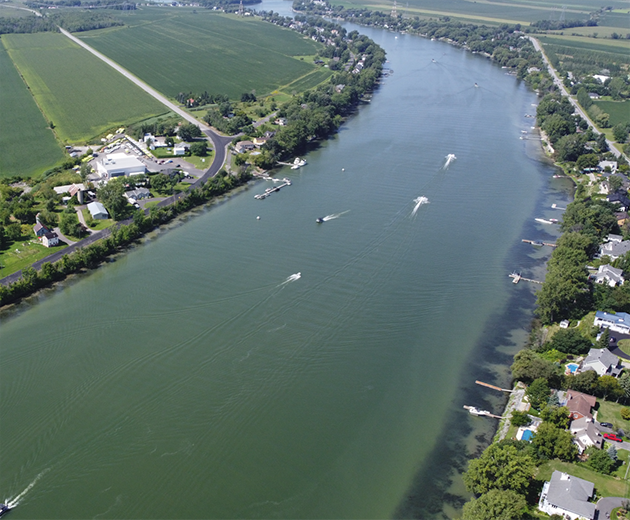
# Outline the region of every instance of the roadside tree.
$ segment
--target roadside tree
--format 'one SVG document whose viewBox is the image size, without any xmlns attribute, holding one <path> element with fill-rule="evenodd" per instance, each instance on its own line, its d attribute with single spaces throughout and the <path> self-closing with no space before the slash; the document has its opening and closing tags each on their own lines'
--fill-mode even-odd
<svg viewBox="0 0 630 520">
<path fill-rule="evenodd" d="M 124 181 L 120 178 L 116 178 L 111 180 L 105 185 L 98 189 L 97 195 L 99 200 L 102 202 L 114 220 L 119 220 L 123 218 L 125 209 L 128 205 L 128 201 L 124 196 L 125 189 L 122 183 Z"/>
</svg>

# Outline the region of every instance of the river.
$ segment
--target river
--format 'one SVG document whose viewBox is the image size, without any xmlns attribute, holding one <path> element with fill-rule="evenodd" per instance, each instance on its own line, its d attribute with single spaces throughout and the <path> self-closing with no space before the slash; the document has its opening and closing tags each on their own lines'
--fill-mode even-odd
<svg viewBox="0 0 630 520">
<path fill-rule="evenodd" d="M 557 217 L 550 204 L 565 205 L 571 190 L 565 180 L 550 179 L 554 169 L 543 160 L 537 140 L 518 138 L 530 130 L 536 97 L 526 86 L 487 60 L 444 44 L 411 36 L 360 28 L 386 49 L 393 74 L 335 137 L 307 156 L 308 165 L 298 171 L 282 170 L 276 176 L 291 178 L 292 185 L 262 201 L 253 198 L 269 185 L 259 181 L 155 234 L 114 261 L 44 292 L 0 316 L 0 494 L 13 498 L 34 482 L 10 517 L 25 518 L 320 518 L 452 517 L 466 498 L 458 472 L 492 432 L 492 420 L 468 417 L 463 403 L 501 411 L 502 397 L 475 386 L 474 379 L 506 383 L 510 358 L 524 341 L 533 303 L 532 287 L 512 284 L 507 275 L 514 269 L 540 279 L 549 250 L 522 245 L 521 238 L 555 239 L 558 229 L 533 222 L 534 217 Z M 447 167 L 446 155 L 457 156 Z M 316 217 L 331 217 L 320 225 Z"/>
</svg>

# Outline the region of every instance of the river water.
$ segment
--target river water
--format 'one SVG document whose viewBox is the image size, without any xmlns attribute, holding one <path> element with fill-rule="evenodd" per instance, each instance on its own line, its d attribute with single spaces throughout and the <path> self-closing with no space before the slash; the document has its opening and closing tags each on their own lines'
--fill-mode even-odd
<svg viewBox="0 0 630 520">
<path fill-rule="evenodd" d="M 532 219 L 553 216 L 552 202 L 565 203 L 571 191 L 541 158 L 538 141 L 518 139 L 530 126 L 536 95 L 489 61 L 438 42 L 375 30 L 361 29 L 386 49 L 393 74 L 335 137 L 307 156 L 308 165 L 298 171 L 282 170 L 277 176 L 291 178 L 292 185 L 260 202 L 252 197 L 269 185 L 260 182 L 155 234 L 112 263 L 37 296 L 0 317 L 0 494 L 13 498 L 35 481 L 11 516 L 18 518 L 322 518 L 451 517 L 466 497 L 456 470 L 491 436 L 493 423 L 466 415 L 463 403 L 501 410 L 502 398 L 475 386 L 474 379 L 506 383 L 508 360 L 525 338 L 533 301 L 531 286 L 510 284 L 511 269 L 541 278 L 547 252 L 520 243 L 521 238 L 555 238 L 557 231 Z M 447 153 L 457 156 L 446 168 Z M 315 218 L 332 217 L 321 225 Z"/>
</svg>

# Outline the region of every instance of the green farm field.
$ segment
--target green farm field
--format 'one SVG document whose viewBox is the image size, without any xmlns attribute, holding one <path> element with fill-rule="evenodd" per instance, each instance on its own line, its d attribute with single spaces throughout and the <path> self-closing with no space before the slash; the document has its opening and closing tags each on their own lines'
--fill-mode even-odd
<svg viewBox="0 0 630 520">
<path fill-rule="evenodd" d="M 205 10 L 196 11 L 188 8 L 144 8 L 140 10 L 117 13 L 128 26 L 76 34 L 88 44 L 109 57 L 167 96 L 174 97 L 180 92 L 188 91 L 227 95 L 232 99 L 239 99 L 242 93 L 254 91 L 259 95 L 265 95 L 315 70 L 315 66 L 306 60 L 302 61 L 293 57 L 315 55 L 320 45 L 292 31 L 252 18 L 241 18 Z"/>
<path fill-rule="evenodd" d="M 406 2 L 398 2 L 398 12 L 405 15 L 427 17 L 450 16 L 459 20 L 480 23 L 484 21 L 488 23 L 515 23 L 528 24 L 535 21 L 545 19 L 558 19 L 565 5 L 565 19 L 584 18 L 586 14 L 601 7 L 609 5 L 605 0 L 576 0 L 567 5 L 558 1 L 542 2 L 538 0 L 501 0 L 497 1 L 485 0 L 410 0 Z M 349 7 L 365 7 L 386 12 L 391 11 L 393 2 L 378 0 L 357 0 L 351 1 L 343 0 L 332 3 Z"/>
<path fill-rule="evenodd" d="M 63 161 L 64 154 L 32 96 L 15 68 L 2 43 L 0 43 L 0 98 L 0 148 L 0 177 L 17 175 L 26 176 L 37 175 Z"/>
<path fill-rule="evenodd" d="M 55 33 L 3 35 L 2 39 L 10 57 L 25 80 L 47 119 L 53 122 L 58 136 L 63 141 L 72 143 L 89 141 L 109 129 L 145 119 L 167 111 L 164 106 L 103 62 L 61 34 Z"/>
<path fill-rule="evenodd" d="M 622 123 L 630 123 L 630 101 L 607 101 L 595 101 L 594 104 L 610 115 L 609 123 L 613 126 Z"/>
</svg>

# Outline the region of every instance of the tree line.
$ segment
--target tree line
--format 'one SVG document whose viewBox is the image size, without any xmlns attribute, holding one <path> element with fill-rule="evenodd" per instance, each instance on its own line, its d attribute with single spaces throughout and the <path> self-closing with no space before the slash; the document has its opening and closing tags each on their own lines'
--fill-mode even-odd
<svg viewBox="0 0 630 520">
<path fill-rule="evenodd" d="M 54 282 L 62 280 L 70 274 L 85 269 L 95 268 L 105 259 L 131 243 L 146 233 L 199 205 L 205 204 L 212 199 L 244 184 L 251 179 L 251 175 L 245 171 L 234 177 L 222 169 L 218 174 L 201 187 L 189 190 L 184 197 L 165 207 L 152 207 L 147 215 L 141 210 L 136 210 L 131 218 L 111 229 L 109 236 L 65 255 L 56 263 L 44 262 L 39 272 L 31 267 L 23 269 L 21 278 L 9 285 L 0 285 L 0 306 L 12 303 Z"/>
<path fill-rule="evenodd" d="M 56 13 L 51 15 L 41 16 L 32 15 L 20 18 L 0 17 L 0 34 L 21 33 L 53 32 L 57 32 L 59 26 L 71 32 L 79 32 L 104 28 L 124 25 L 123 21 L 106 13 L 87 11 L 77 11 L 73 12 Z"/>
</svg>

